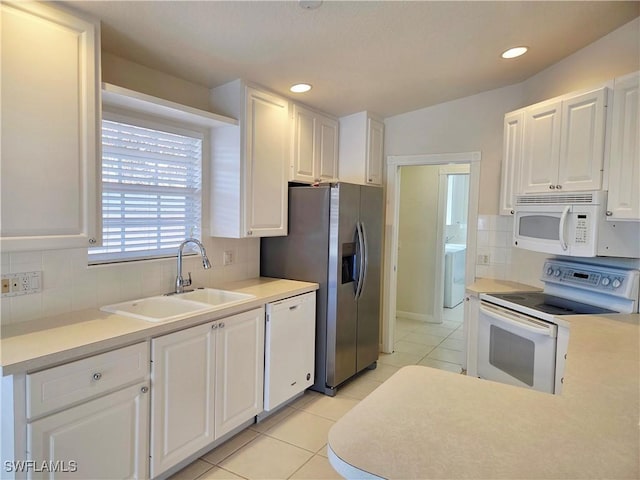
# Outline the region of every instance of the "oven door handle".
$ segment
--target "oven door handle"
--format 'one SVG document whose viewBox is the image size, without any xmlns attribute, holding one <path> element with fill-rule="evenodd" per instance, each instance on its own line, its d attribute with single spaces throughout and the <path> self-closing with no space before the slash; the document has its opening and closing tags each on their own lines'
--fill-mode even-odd
<svg viewBox="0 0 640 480">
<path fill-rule="evenodd" d="M 515 312 L 510 311 L 485 303 L 481 304 L 480 311 L 491 318 L 535 334 L 548 336 L 553 338 L 557 337 L 557 325 L 552 324 L 534 319 L 530 317 L 521 315 Z"/>
</svg>

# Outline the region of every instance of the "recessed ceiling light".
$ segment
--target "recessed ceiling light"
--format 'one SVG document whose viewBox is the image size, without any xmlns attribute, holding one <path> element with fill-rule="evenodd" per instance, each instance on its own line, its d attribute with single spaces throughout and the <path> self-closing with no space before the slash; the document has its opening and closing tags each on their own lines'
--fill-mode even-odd
<svg viewBox="0 0 640 480">
<path fill-rule="evenodd" d="M 304 83 L 301 83 L 293 85 L 290 87 L 290 91 L 294 93 L 304 93 L 309 91 L 313 87 L 309 84 Z"/>
<path fill-rule="evenodd" d="M 522 55 L 528 51 L 528 47 L 522 46 L 517 47 L 511 48 L 502 53 L 502 58 L 509 59 L 518 57 Z"/>
</svg>

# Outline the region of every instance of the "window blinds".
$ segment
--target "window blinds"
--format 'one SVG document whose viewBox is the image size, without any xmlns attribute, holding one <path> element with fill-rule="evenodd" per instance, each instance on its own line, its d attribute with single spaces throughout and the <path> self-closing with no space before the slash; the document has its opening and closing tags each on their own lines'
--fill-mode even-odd
<svg viewBox="0 0 640 480">
<path fill-rule="evenodd" d="M 108 261 L 175 255 L 176 249 L 185 238 L 200 235 L 201 203 L 201 190 L 202 138 L 177 134 L 109 120 L 102 120 L 102 190 L 103 238 L 102 246 L 90 249 L 92 263 Z"/>
</svg>

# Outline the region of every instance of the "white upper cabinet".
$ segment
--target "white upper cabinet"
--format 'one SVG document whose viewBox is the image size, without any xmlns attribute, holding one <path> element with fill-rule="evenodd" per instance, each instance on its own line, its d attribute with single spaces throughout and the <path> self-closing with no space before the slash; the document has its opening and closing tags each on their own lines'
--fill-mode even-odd
<svg viewBox="0 0 640 480">
<path fill-rule="evenodd" d="M 367 111 L 340 118 L 339 160 L 339 176 L 341 181 L 361 184 L 382 185 L 384 161 L 384 123 L 371 116 Z"/>
<path fill-rule="evenodd" d="M 339 124 L 337 120 L 306 108 L 300 105 L 293 104 L 293 126 L 291 160 L 289 180 L 306 183 L 325 182 L 337 180 L 338 176 L 338 138 Z"/>
<path fill-rule="evenodd" d="M 220 127 L 212 130 L 212 149 L 210 194 L 211 204 L 210 235 L 237 238 L 287 235 L 287 189 L 289 158 L 289 104 L 287 100 L 238 80 L 212 90 L 210 99 L 214 110 L 239 120 L 240 127 Z"/>
<path fill-rule="evenodd" d="M 588 190 L 600 190 L 602 186 L 602 174 L 604 158 L 604 146 L 606 117 L 607 95 L 608 89 L 601 88 L 594 91 L 563 100 L 562 105 L 562 126 L 560 150 L 560 157 L 558 169 L 558 182 L 564 189 L 573 191 Z"/>
<path fill-rule="evenodd" d="M 500 202 L 500 215 L 511 215 L 513 212 L 513 196 L 516 191 L 514 190 L 520 181 L 520 170 L 521 166 L 523 145 L 522 146 L 524 113 L 523 111 L 515 111 L 504 116 L 503 155 L 502 172 Z"/>
<path fill-rule="evenodd" d="M 559 156 L 561 102 L 553 101 L 540 104 L 525 110 L 524 125 L 524 143 L 522 181 L 522 192 L 547 192 L 551 187 L 556 188 Z"/>
<path fill-rule="evenodd" d="M 608 191 L 607 214 L 610 219 L 621 220 L 640 220 L 640 83 L 640 71 L 636 73 L 615 79 L 614 88 L 610 151 L 608 165 Z"/>
<path fill-rule="evenodd" d="M 99 24 L 37 2 L 1 3 L 0 10 L 2 52 L 1 63 L 1 138 L 1 213 L 0 248 L 5 251 L 83 247 L 96 243 L 97 215 L 100 205 L 97 184 L 99 149 L 100 90 L 99 85 Z"/>
<path fill-rule="evenodd" d="M 604 158 L 604 142 L 606 118 L 607 88 L 603 87 L 586 93 L 567 96 L 540 103 L 524 109 L 524 141 L 520 193 L 534 193 L 561 190 L 575 191 L 590 190 L 598 190 L 602 188 L 602 173 Z"/>
</svg>

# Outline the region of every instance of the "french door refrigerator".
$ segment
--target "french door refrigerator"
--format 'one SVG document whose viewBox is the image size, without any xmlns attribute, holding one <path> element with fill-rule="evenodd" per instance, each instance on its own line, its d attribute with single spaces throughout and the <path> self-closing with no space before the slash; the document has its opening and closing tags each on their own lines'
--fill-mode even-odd
<svg viewBox="0 0 640 480">
<path fill-rule="evenodd" d="M 335 395 L 337 387 L 351 377 L 366 368 L 375 368 L 379 350 L 380 295 L 383 223 L 383 188 L 342 183 L 289 187 L 289 236 L 261 238 L 261 276 L 284 278 L 318 283 L 316 310 L 316 351 L 315 382 L 311 388 L 331 396 Z"/>
</svg>

